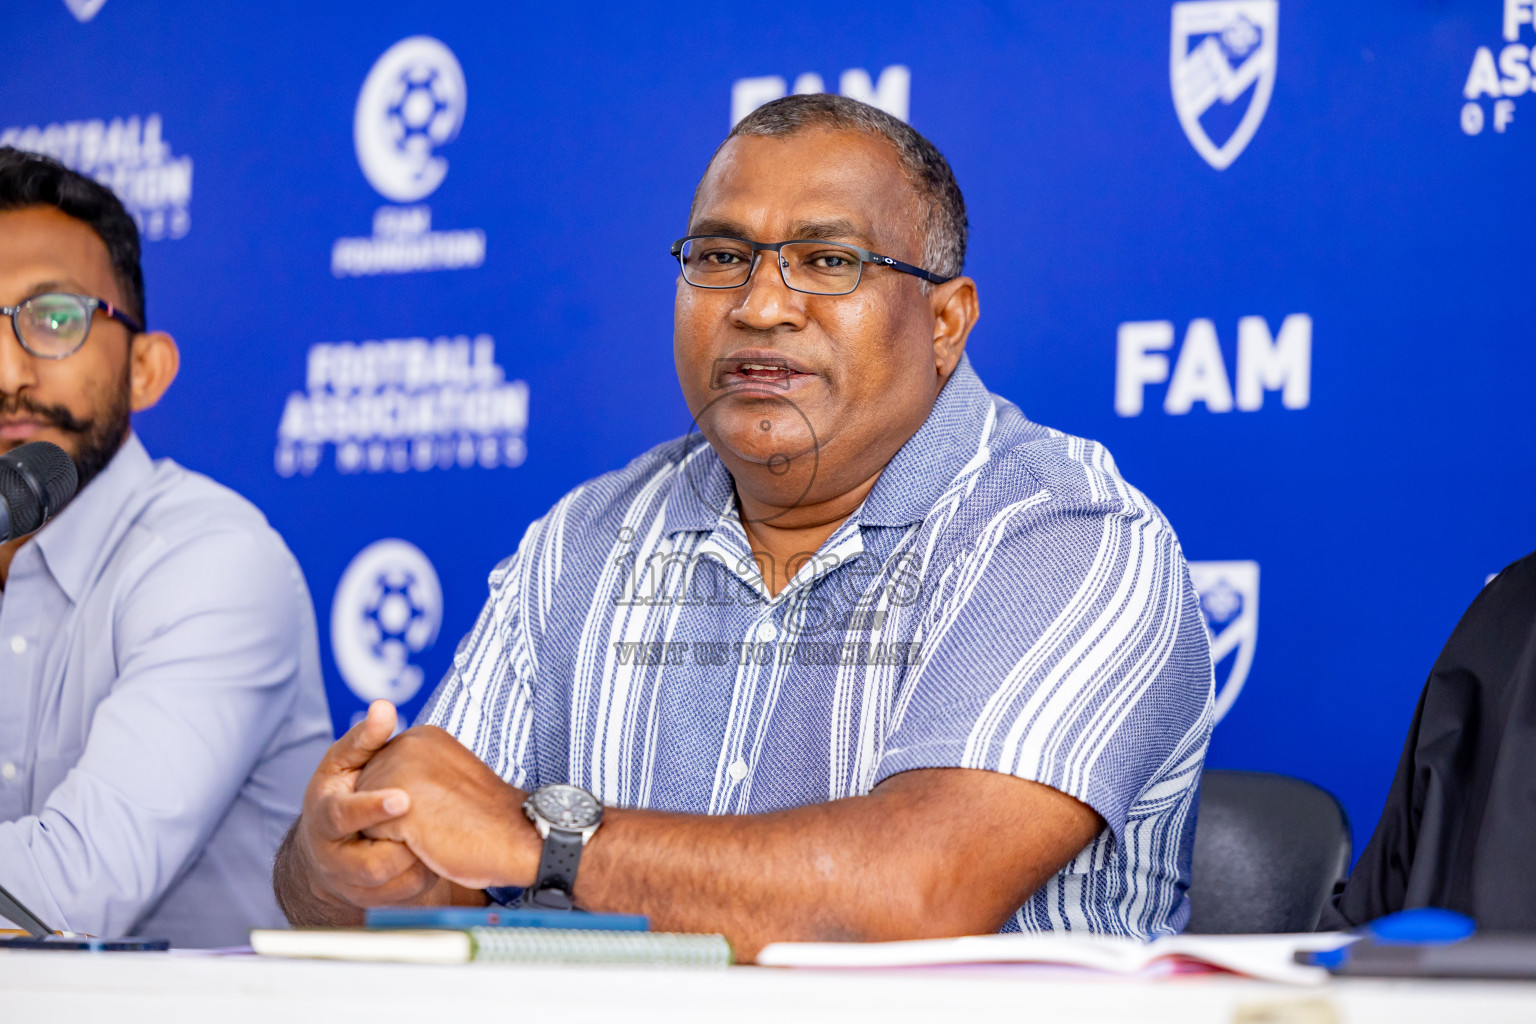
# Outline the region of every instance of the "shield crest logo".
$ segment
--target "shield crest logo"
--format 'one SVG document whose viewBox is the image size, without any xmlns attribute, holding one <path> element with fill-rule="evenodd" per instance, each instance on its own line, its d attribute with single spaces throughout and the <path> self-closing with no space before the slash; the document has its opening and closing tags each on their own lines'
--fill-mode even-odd
<svg viewBox="0 0 1536 1024">
<path fill-rule="evenodd" d="M 84 23 L 89 22 L 105 4 L 106 0 L 63 0 L 66 6 L 79 22 Z"/>
<path fill-rule="evenodd" d="M 1181 126 L 1196 151 L 1215 169 L 1224 170 L 1240 155 L 1252 139 L 1267 110 L 1275 82 L 1277 63 L 1278 0 L 1190 0 L 1173 4 L 1170 75 L 1174 104 Z M 1239 119 L 1233 105 L 1246 94 L 1250 98 Z M 1219 146 L 1213 139 L 1212 133 L 1226 138 Z"/>
<path fill-rule="evenodd" d="M 1207 626 L 1217 690 L 1214 717 L 1218 723 L 1230 709 L 1240 693 L 1252 666 L 1258 630 L 1259 565 L 1256 561 L 1209 561 L 1188 563 L 1191 580 L 1200 597 L 1200 607 Z"/>
</svg>

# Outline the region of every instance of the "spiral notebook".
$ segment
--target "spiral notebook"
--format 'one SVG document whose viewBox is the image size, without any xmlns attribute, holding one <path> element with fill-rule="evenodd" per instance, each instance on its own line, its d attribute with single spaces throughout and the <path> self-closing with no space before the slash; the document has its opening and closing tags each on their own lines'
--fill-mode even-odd
<svg viewBox="0 0 1536 1024">
<path fill-rule="evenodd" d="M 295 958 L 453 965 L 475 962 L 620 964 L 704 968 L 723 968 L 732 962 L 731 948 L 723 935 L 609 930 L 500 927 L 476 927 L 463 930 L 395 930 L 332 928 L 284 930 L 255 929 L 250 934 L 252 948 L 258 955 Z"/>
</svg>

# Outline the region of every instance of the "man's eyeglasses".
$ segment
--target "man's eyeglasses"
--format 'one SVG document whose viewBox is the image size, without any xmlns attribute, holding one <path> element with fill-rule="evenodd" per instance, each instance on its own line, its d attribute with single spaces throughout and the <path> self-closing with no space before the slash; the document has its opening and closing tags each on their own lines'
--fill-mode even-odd
<svg viewBox="0 0 1536 1024">
<path fill-rule="evenodd" d="M 679 260 L 684 280 L 696 287 L 710 289 L 731 289 L 746 284 L 756 267 L 759 252 L 770 251 L 776 253 L 780 273 L 786 287 L 799 292 L 820 295 L 842 295 L 854 292 L 861 280 L 865 263 L 887 267 L 940 285 L 952 279 L 853 245 L 816 240 L 792 240 L 775 243 L 757 243 L 734 236 L 687 236 L 673 243 L 670 253 Z"/>
<path fill-rule="evenodd" d="M 96 310 L 122 323 L 135 335 L 145 330 L 141 324 L 103 299 L 69 293 L 48 293 L 33 297 L 15 306 L 0 306 L 0 315 L 10 316 L 15 335 L 24 349 L 35 357 L 47 359 L 63 359 L 78 350 L 87 339 Z"/>
</svg>

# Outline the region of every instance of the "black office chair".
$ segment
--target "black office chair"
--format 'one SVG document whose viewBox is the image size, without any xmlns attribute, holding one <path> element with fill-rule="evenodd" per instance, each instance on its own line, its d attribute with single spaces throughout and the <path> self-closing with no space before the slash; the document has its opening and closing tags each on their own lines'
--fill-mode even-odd
<svg viewBox="0 0 1536 1024">
<path fill-rule="evenodd" d="M 1291 776 L 1247 771 L 1207 770 L 1202 780 L 1189 895 L 1192 911 L 1187 932 L 1209 934 L 1307 932 L 1315 928 L 1324 905 L 1349 867 L 1352 847 L 1348 822 L 1344 810 L 1330 792 Z"/>
</svg>

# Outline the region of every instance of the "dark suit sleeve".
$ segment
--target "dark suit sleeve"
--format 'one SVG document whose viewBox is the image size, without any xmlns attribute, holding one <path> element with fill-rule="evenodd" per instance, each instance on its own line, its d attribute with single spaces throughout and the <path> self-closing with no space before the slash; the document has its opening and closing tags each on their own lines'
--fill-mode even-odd
<svg viewBox="0 0 1536 1024">
<path fill-rule="evenodd" d="M 1414 781 L 1415 755 L 1429 682 L 1420 697 L 1390 791 L 1378 825 L 1342 890 L 1324 910 L 1317 927 L 1319 931 L 1348 930 L 1402 908 L 1419 816 L 1415 804 Z"/>
<path fill-rule="evenodd" d="M 1467 913 L 1489 930 L 1536 930 L 1536 821 L 1530 810 L 1536 803 L 1536 554 L 1510 565 L 1483 589 L 1458 624 L 1436 662 L 1421 695 L 1383 815 L 1352 876 L 1321 920 L 1319 928 L 1348 928 L 1406 908 L 1439 907 Z"/>
</svg>

